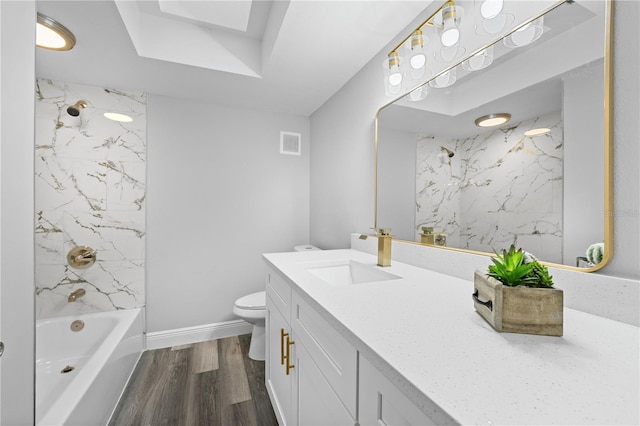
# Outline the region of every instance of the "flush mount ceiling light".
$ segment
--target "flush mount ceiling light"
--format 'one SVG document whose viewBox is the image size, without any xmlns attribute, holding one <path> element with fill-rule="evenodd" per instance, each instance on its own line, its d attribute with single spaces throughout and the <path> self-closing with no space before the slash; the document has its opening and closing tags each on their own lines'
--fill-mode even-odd
<svg viewBox="0 0 640 426">
<path fill-rule="evenodd" d="M 110 120 L 120 122 L 132 122 L 133 120 L 134 119 L 129 116 L 124 114 L 111 112 L 107 112 L 103 113 L 104 117 Z"/>
<path fill-rule="evenodd" d="M 480 117 L 475 120 L 475 125 L 479 127 L 492 127 L 501 125 L 506 123 L 511 119 L 511 114 L 507 113 L 497 113 L 493 114 L 490 114 Z"/>
<path fill-rule="evenodd" d="M 37 14 L 36 37 L 36 45 L 39 47 L 51 50 L 62 51 L 70 50 L 76 45 L 76 39 L 72 32 L 55 20 L 38 12 Z"/>
<path fill-rule="evenodd" d="M 524 135 L 529 137 L 534 136 L 542 135 L 550 132 L 552 130 L 548 128 L 534 128 L 536 129 L 532 129 L 525 132 Z"/>
</svg>

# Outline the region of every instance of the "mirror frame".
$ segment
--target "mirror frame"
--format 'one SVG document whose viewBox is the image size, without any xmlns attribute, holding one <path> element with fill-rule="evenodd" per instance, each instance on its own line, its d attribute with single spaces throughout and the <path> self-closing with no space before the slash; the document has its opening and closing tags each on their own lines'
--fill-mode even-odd
<svg viewBox="0 0 640 426">
<path fill-rule="evenodd" d="M 604 243 L 605 249 L 602 261 L 596 265 L 586 268 L 541 261 L 545 265 L 557 268 L 582 272 L 594 272 L 604 267 L 613 258 L 613 225 L 614 221 L 613 204 L 613 86 L 612 76 L 613 56 L 613 0 L 603 0 L 605 4 L 604 83 L 604 204 L 603 208 L 604 230 Z M 378 229 L 378 175 L 379 115 L 385 109 L 401 99 L 412 91 L 426 84 L 452 69 L 461 65 L 466 59 L 507 37 L 522 27 L 553 10 L 563 4 L 573 0 L 561 0 L 541 13 L 526 20 L 498 39 L 472 52 L 457 62 L 436 74 L 431 78 L 416 86 L 379 108 L 375 115 L 374 132 L 374 222 L 373 229 Z M 466 249 L 434 245 L 409 240 L 395 239 L 398 241 L 452 251 L 495 257 L 494 253 L 483 252 Z"/>
</svg>

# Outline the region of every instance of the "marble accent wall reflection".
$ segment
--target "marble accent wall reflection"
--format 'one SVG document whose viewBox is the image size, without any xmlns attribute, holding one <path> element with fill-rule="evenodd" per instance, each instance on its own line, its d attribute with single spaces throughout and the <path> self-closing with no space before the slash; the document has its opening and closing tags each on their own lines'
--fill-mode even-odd
<svg viewBox="0 0 640 426">
<path fill-rule="evenodd" d="M 453 139 L 419 136 L 417 142 L 416 185 L 416 229 L 419 233 L 422 226 L 432 226 L 438 231 L 447 233 L 447 246 L 487 252 L 499 251 L 513 243 L 533 253 L 544 253 L 544 260 L 562 264 L 563 128 L 560 113 L 555 113 L 518 124 L 514 126 L 463 139 Z M 542 127 L 551 128 L 551 133 L 532 137 L 524 136 L 524 131 Z M 456 154 L 450 159 L 440 147 L 445 147 Z"/>
<path fill-rule="evenodd" d="M 142 307 L 144 303 L 145 265 L 146 95 L 142 93 L 127 92 L 90 86 L 38 79 L 36 85 L 35 207 L 36 277 L 36 316 L 41 318 Z M 97 250 L 97 262 L 88 269 L 75 269 L 68 265 L 66 257 L 70 249 L 81 244 Z M 66 108 L 81 99 L 86 100 L 87 106 L 76 118 L 68 114 Z M 102 116 L 106 112 L 124 113 L 134 119 L 128 123 L 112 121 Z M 86 295 L 73 302 L 67 300 L 70 293 L 79 288 L 86 289 Z"/>
</svg>

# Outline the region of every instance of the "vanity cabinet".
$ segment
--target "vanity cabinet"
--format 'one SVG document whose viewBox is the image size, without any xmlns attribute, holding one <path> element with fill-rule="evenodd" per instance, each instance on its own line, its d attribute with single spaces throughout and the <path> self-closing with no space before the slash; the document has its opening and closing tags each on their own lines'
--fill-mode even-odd
<svg viewBox="0 0 640 426">
<path fill-rule="evenodd" d="M 267 295 L 267 307 L 266 326 L 267 330 L 265 376 L 266 386 L 277 418 L 281 426 L 290 425 L 356 425 L 357 389 L 357 351 L 303 299 L 275 269 L 269 268 L 266 285 Z"/>
<path fill-rule="evenodd" d="M 425 414 L 385 377 L 364 357 L 360 355 L 359 376 L 359 418 L 361 426 L 374 425 L 434 425 L 438 424 Z"/>
</svg>

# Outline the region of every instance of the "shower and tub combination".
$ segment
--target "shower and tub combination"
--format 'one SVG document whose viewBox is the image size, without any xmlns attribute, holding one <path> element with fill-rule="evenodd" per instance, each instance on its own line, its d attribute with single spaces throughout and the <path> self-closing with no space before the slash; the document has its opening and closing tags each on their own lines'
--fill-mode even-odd
<svg viewBox="0 0 640 426">
<path fill-rule="evenodd" d="M 146 133 L 146 94 L 39 79 L 36 83 L 35 207 L 36 211 L 35 241 L 36 247 L 36 425 L 106 425 L 144 348 L 145 265 Z M 108 112 L 126 115 L 132 121 L 124 122 L 107 119 Z"/>
<path fill-rule="evenodd" d="M 36 321 L 36 425 L 106 425 L 144 348 L 143 335 L 143 318 L 141 309 L 126 310 L 71 316 Z"/>
</svg>

